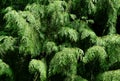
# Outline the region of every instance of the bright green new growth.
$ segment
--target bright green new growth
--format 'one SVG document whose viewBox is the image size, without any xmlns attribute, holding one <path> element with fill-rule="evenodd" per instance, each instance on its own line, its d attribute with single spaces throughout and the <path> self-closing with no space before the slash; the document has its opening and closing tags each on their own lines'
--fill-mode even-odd
<svg viewBox="0 0 120 81">
<path fill-rule="evenodd" d="M 72 41 L 76 42 L 78 39 L 78 32 L 74 29 L 67 27 L 63 27 L 59 30 L 58 35 L 59 33 L 60 37 L 64 37 L 67 38 Z"/>
<path fill-rule="evenodd" d="M 9 66 L 10 65 L 8 65 L 5 63 L 0 59 L 0 76 L 5 75 L 6 75 L 7 78 L 6 79 L 8 78 L 9 81 L 13 81 L 13 75 L 12 71 Z"/>
<path fill-rule="evenodd" d="M 14 49 L 14 45 L 16 41 L 16 39 L 10 36 L 0 36 L 0 54 L 2 55 L 9 51 L 13 51 Z"/>
<path fill-rule="evenodd" d="M 24 12 L 20 11 L 21 12 L 16 12 L 15 10 L 11 10 L 6 13 L 4 18 L 6 19 L 7 23 L 6 28 L 11 29 L 12 29 L 13 34 L 17 34 L 19 36 L 18 40 L 21 40 L 17 42 L 21 43 L 19 45 L 19 49 L 20 53 L 24 53 L 25 55 L 29 54 L 33 57 L 38 55 L 40 51 L 40 42 L 38 33 L 35 28 L 36 27 L 32 27 L 32 26 L 36 26 L 35 20 L 33 16 L 28 11 Z M 32 20 L 28 19 L 30 18 L 34 19 Z M 26 19 L 24 18 L 25 16 L 26 18 Z M 26 17 L 29 16 L 31 17 Z M 34 23 L 35 25 L 33 25 Z"/>
<path fill-rule="evenodd" d="M 107 71 L 103 73 L 101 73 L 97 76 L 96 81 L 120 81 L 120 70 L 119 69 L 117 70 Z"/>
<path fill-rule="evenodd" d="M 59 74 L 60 72 L 60 74 L 68 76 L 75 75 L 77 71 L 77 61 L 80 59 L 82 59 L 83 51 L 81 49 L 77 48 L 65 48 L 61 51 L 56 53 L 52 60 L 51 60 L 49 68 L 49 76 L 56 75 L 54 74 Z"/>
<path fill-rule="evenodd" d="M 47 68 L 45 62 L 42 60 L 40 60 L 32 59 L 29 64 L 29 69 L 30 73 L 35 74 L 37 72 L 39 72 L 40 76 L 38 77 L 40 78 L 39 81 L 46 81 L 47 77 L 47 73 L 45 72 L 47 72 Z"/>
<path fill-rule="evenodd" d="M 101 68 L 104 69 L 105 69 L 105 68 L 107 64 L 106 65 L 107 61 L 106 60 L 107 56 L 106 52 L 103 47 L 99 46 L 92 46 L 94 47 L 90 47 L 85 54 L 84 58 L 83 56 L 83 61 L 85 64 L 93 61 L 95 62 L 97 59 L 99 61 L 100 65 Z"/>
</svg>

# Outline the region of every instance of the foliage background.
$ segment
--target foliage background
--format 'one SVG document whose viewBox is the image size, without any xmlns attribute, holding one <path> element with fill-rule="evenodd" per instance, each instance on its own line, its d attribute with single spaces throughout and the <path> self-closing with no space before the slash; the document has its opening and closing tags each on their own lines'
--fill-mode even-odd
<svg viewBox="0 0 120 81">
<path fill-rule="evenodd" d="M 120 34 L 120 28 L 119 30 L 120 24 L 120 0 L 0 0 L 0 81 L 120 81 Z"/>
</svg>

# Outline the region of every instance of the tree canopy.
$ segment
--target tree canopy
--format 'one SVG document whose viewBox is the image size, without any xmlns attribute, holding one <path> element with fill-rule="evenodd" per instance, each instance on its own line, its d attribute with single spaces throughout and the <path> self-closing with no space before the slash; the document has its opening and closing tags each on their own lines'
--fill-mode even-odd
<svg viewBox="0 0 120 81">
<path fill-rule="evenodd" d="M 120 22 L 120 0 L 0 0 L 0 81 L 120 81 L 119 75 L 120 75 L 119 68 L 120 70 L 120 28 L 119 30 Z"/>
</svg>

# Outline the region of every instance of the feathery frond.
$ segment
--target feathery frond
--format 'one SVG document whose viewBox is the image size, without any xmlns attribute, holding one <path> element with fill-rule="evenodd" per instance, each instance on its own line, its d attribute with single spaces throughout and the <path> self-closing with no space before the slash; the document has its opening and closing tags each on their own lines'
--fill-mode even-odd
<svg viewBox="0 0 120 81">
<path fill-rule="evenodd" d="M 46 42 L 43 47 L 43 50 L 48 54 L 49 54 L 53 52 L 57 52 L 58 51 L 58 47 L 56 46 L 55 42 Z"/>
<path fill-rule="evenodd" d="M 82 58 L 83 52 L 81 49 L 77 48 L 64 48 L 63 50 L 55 54 L 55 55 L 51 61 L 50 63 L 49 70 L 49 76 L 50 76 L 61 73 L 63 75 L 69 76 L 73 74 L 73 75 L 76 74 L 77 70 L 77 60 L 78 62 L 79 58 Z"/>
<path fill-rule="evenodd" d="M 56 12 L 60 11 L 61 12 L 65 11 L 65 8 L 63 8 L 67 6 L 67 3 L 65 1 L 55 0 L 54 1 L 50 1 L 49 5 L 48 6 L 48 10 L 49 14 L 51 12 L 57 11 Z"/>
<path fill-rule="evenodd" d="M 117 19 L 118 13 L 117 15 L 118 11 L 118 10 L 120 7 L 119 3 L 120 5 L 120 0 L 115 1 L 113 0 L 109 0 L 107 1 L 108 3 L 108 7 L 109 5 L 108 12 L 108 20 L 106 24 L 106 28 L 109 27 L 108 32 L 108 34 L 115 34 L 116 32 L 116 25 L 117 21 L 116 23 Z M 117 6 L 117 4 L 118 4 L 118 5 Z"/>
<path fill-rule="evenodd" d="M 5 76 L 9 78 L 7 79 L 6 77 L 6 80 L 13 81 L 13 74 L 11 69 L 8 64 L 7 64 L 0 59 L 0 76 L 5 75 L 7 75 Z"/>
<path fill-rule="evenodd" d="M 16 41 L 16 39 L 10 36 L 0 36 L 0 53 L 1 55 L 4 54 L 9 51 L 13 51 L 14 49 L 14 45 Z"/>
<path fill-rule="evenodd" d="M 108 36 L 104 36 L 100 38 L 98 38 L 96 44 L 101 46 L 105 46 L 104 47 L 108 55 L 109 59 L 109 64 L 110 66 L 117 62 L 120 62 L 120 57 L 119 59 L 120 55 L 120 35 L 106 35 Z"/>
<path fill-rule="evenodd" d="M 100 73 L 97 77 L 96 81 L 120 81 L 120 76 L 119 78 L 120 74 L 120 70 L 119 69 L 117 70 L 107 71 L 103 73 Z"/>
<path fill-rule="evenodd" d="M 69 18 L 70 20 L 69 15 L 65 10 L 66 6 L 67 8 L 67 3 L 64 1 L 54 1 L 50 3 L 47 7 L 48 14 L 51 16 L 51 25 L 56 27 L 57 26 L 64 26 L 69 23 Z"/>
<path fill-rule="evenodd" d="M 79 32 L 81 32 L 81 40 L 82 40 L 88 37 L 90 38 L 90 41 L 94 42 L 95 41 L 97 37 L 95 33 L 90 29 L 83 29 Z"/>
<path fill-rule="evenodd" d="M 97 37 L 95 33 L 92 29 L 89 28 L 88 23 L 84 21 L 80 21 L 79 24 L 80 22 L 80 26 L 78 30 L 80 34 L 81 38 L 81 40 L 83 40 L 87 38 L 89 38 L 89 40 L 92 44 L 93 43 L 95 42 Z"/>
<path fill-rule="evenodd" d="M 25 21 L 30 25 L 28 26 L 33 27 L 34 30 L 38 32 L 40 31 L 41 24 L 39 20 L 36 20 L 36 19 L 32 13 L 28 11 L 19 11 L 19 14 L 25 19 L 23 20 L 27 20 Z"/>
<path fill-rule="evenodd" d="M 34 3 L 32 4 L 28 4 L 25 9 L 27 11 L 29 11 L 34 15 L 35 19 L 39 20 L 45 16 L 44 12 L 45 13 L 44 9 L 45 11 L 45 6 L 43 5 L 38 4 Z"/>
<path fill-rule="evenodd" d="M 20 53 L 24 53 L 26 56 L 26 54 L 30 54 L 32 57 L 37 56 L 40 52 L 40 42 L 38 32 L 33 28 L 35 27 L 31 27 L 31 26 L 26 20 L 26 18 L 25 20 L 21 14 L 20 15 L 21 11 L 20 13 L 15 11 L 16 10 L 12 10 L 10 11 L 7 13 L 6 13 L 4 18 L 6 19 L 7 23 L 6 28 L 10 29 L 14 32 L 15 31 L 18 35 L 20 40 L 19 49 Z M 25 16 L 27 14 L 26 12 Z"/>
<path fill-rule="evenodd" d="M 39 81 L 46 81 L 47 77 L 47 72 L 46 74 L 47 70 L 47 67 L 44 61 L 42 60 L 40 60 L 32 59 L 29 64 L 29 70 L 32 74 L 36 74 L 34 73 L 39 72 L 40 76 L 38 77 L 40 78 Z"/>
<path fill-rule="evenodd" d="M 104 69 L 106 68 L 106 62 L 107 64 L 106 57 L 107 59 L 107 54 L 103 47 L 99 46 L 92 46 L 94 47 L 90 47 L 85 54 L 84 58 L 83 56 L 83 61 L 85 64 L 93 61 L 95 62 L 97 59 L 99 61 L 100 65 L 101 68 Z"/>
<path fill-rule="evenodd" d="M 58 34 L 60 35 L 60 38 L 64 37 L 70 39 L 68 40 L 72 41 L 76 42 L 79 38 L 78 37 L 78 33 L 75 29 L 67 27 L 63 27 L 59 30 Z"/>
</svg>

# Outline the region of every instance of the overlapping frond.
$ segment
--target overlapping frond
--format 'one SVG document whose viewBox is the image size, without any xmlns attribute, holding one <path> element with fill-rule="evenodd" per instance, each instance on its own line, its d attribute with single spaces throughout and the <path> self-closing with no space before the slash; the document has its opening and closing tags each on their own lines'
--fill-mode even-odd
<svg viewBox="0 0 120 81">
<path fill-rule="evenodd" d="M 109 27 L 108 32 L 108 34 L 115 34 L 116 32 L 116 27 L 117 19 L 118 13 L 117 15 L 118 11 L 118 10 L 120 7 L 119 3 L 120 5 L 120 0 L 115 1 L 113 0 L 109 0 L 107 1 L 108 3 L 108 7 L 109 5 L 108 12 L 108 20 L 106 24 L 106 27 Z M 117 6 L 117 4 L 118 4 L 118 5 Z"/>
<path fill-rule="evenodd" d="M 68 38 L 70 41 L 74 41 L 75 42 L 79 39 L 78 34 L 78 33 L 75 29 L 67 27 L 62 27 L 59 31 L 58 33 L 62 39 L 62 37 Z"/>
<path fill-rule="evenodd" d="M 94 42 L 95 41 L 97 37 L 95 33 L 90 29 L 84 29 L 82 30 L 81 31 L 81 38 L 82 40 L 88 37 L 88 39 L 89 37 L 92 42 Z"/>
<path fill-rule="evenodd" d="M 58 47 L 56 46 L 55 42 L 46 42 L 43 47 L 43 51 L 44 51 L 48 54 L 52 53 L 53 52 L 57 52 L 58 51 Z"/>
<path fill-rule="evenodd" d="M 63 8 L 67 6 L 67 3 L 65 1 L 55 0 L 53 1 L 51 0 L 48 6 L 48 12 L 52 12 L 57 11 L 55 12 L 60 11 L 61 12 L 65 11 L 65 8 Z"/>
<path fill-rule="evenodd" d="M 27 20 L 22 17 L 24 16 L 22 16 L 25 12 L 21 15 L 22 12 L 18 12 L 14 10 L 10 10 L 10 12 L 9 10 L 7 14 L 6 12 L 4 19 L 5 18 L 7 22 L 6 28 L 11 29 L 15 35 L 14 31 L 16 32 L 19 37 L 20 43 L 19 41 L 20 45 L 19 43 L 19 49 L 20 53 L 29 54 L 33 57 L 39 54 L 40 50 L 40 42 L 38 32 L 34 29 L 36 28 L 32 27 L 33 25 L 31 26 L 29 22 L 27 22 Z M 26 11 L 26 13 L 25 16 L 27 13 Z M 29 21 L 31 21 L 30 19 Z"/>
<path fill-rule="evenodd" d="M 120 76 L 119 78 L 120 74 L 120 70 L 119 69 L 117 70 L 107 71 L 98 75 L 96 81 L 120 81 Z"/>
<path fill-rule="evenodd" d="M 50 63 L 49 70 L 49 76 L 50 76 L 61 73 L 63 75 L 69 76 L 72 75 L 76 74 L 77 70 L 77 63 L 78 59 L 82 58 L 83 52 L 81 49 L 77 48 L 65 48 L 61 51 L 56 53 L 54 57 L 52 59 Z"/>
<path fill-rule="evenodd" d="M 27 13 L 26 15 L 28 19 L 27 20 L 29 19 L 30 22 L 28 23 L 32 23 L 30 25 L 34 27 L 35 27 L 35 28 L 39 33 L 40 38 L 44 39 L 44 36 L 42 32 L 43 31 L 47 28 L 45 26 L 47 25 L 45 21 L 44 20 L 46 16 L 47 18 L 46 13 L 45 9 L 46 11 L 46 6 L 41 4 L 35 3 L 31 4 L 29 4 L 25 7 L 25 11 L 28 11 L 28 13 L 32 13 L 28 15 Z M 44 23 L 46 24 L 41 24 Z M 44 3 L 44 0 L 43 1 Z M 32 16 L 33 16 L 33 17 L 32 18 Z M 31 17 L 31 18 L 30 19 L 30 17 Z"/>
<path fill-rule="evenodd" d="M 90 47 L 85 54 L 84 58 L 83 56 L 83 61 L 85 64 L 90 62 L 94 61 L 94 62 L 98 60 L 100 64 L 100 66 L 102 69 L 106 69 L 106 62 L 107 64 L 106 57 L 107 59 L 107 54 L 103 47 L 99 46 L 92 46 L 94 47 Z"/>
<path fill-rule="evenodd" d="M 39 77 L 39 81 L 46 81 L 47 77 L 47 67 L 44 61 L 42 60 L 40 60 L 32 59 L 29 64 L 29 69 L 30 73 L 35 74 L 37 72 L 39 72 L 40 76 Z"/>
<path fill-rule="evenodd" d="M 51 15 L 51 25 L 54 26 L 61 26 L 62 25 L 63 26 L 69 23 L 69 14 L 65 11 L 67 6 L 67 3 L 64 1 L 54 1 L 50 3 L 47 8 L 48 14 Z"/>
<path fill-rule="evenodd" d="M 107 35 L 102 37 L 98 37 L 96 41 L 96 45 L 106 46 L 109 45 L 114 44 L 118 44 L 119 45 L 120 44 L 119 39 L 120 41 L 120 35 L 116 34 L 112 34 L 114 35 Z M 109 41 L 109 39 L 110 39 L 110 40 Z"/>
<path fill-rule="evenodd" d="M 40 4 L 34 3 L 32 4 L 28 4 L 25 9 L 25 10 L 29 11 L 34 15 L 35 19 L 39 20 L 44 17 L 45 13 L 44 15 L 45 11 L 45 6 Z"/>
<path fill-rule="evenodd" d="M 26 22 L 30 25 L 28 26 L 33 27 L 34 30 L 38 32 L 40 31 L 41 24 L 39 20 L 37 20 L 31 12 L 27 11 L 20 11 L 19 14 L 24 18 L 22 19 L 26 20 Z"/>
<path fill-rule="evenodd" d="M 118 76 L 120 75 L 119 70 L 111 71 L 107 71 L 109 70 L 120 69 L 120 35 L 113 35 L 115 33 L 119 33 L 118 26 L 119 28 L 119 20 L 120 12 L 117 10 L 120 10 L 120 0 L 16 0 L 16 2 L 13 0 L 1 0 L 0 11 L 0 36 L 0 52 L 0 58 L 4 59 L 4 63 L 1 59 L 0 62 L 0 79 L 8 76 L 12 79 L 15 75 L 15 80 L 22 81 L 32 81 L 30 80 L 39 81 L 47 81 L 48 78 L 51 81 L 57 81 L 56 78 L 59 80 L 60 79 L 63 81 L 87 81 L 86 78 L 90 81 L 111 81 L 113 80 L 118 81 L 120 80 Z M 11 70 L 8 65 L 9 63 L 12 68 L 14 75 L 13 75 Z M 25 76 L 18 76 L 25 73 Z M 85 55 L 83 55 L 83 50 L 85 51 Z M 111 33 L 112 35 L 107 35 Z M 26 72 L 19 72 L 24 71 Z M 29 73 L 28 70 L 26 70 L 29 69 Z M 5 80 L 8 81 L 10 80 Z"/>
<path fill-rule="evenodd" d="M 120 62 L 120 57 L 119 59 L 120 55 L 120 35 L 109 35 L 102 37 L 97 39 L 97 40 L 96 44 L 99 45 L 104 46 L 105 49 L 107 53 L 109 58 L 109 62 L 110 66 L 117 62 Z"/>
<path fill-rule="evenodd" d="M 14 49 L 14 45 L 16 41 L 16 39 L 10 36 L 0 36 L 0 53 L 1 55 L 4 54 L 9 51 L 13 51 Z"/>
<path fill-rule="evenodd" d="M 83 40 L 87 38 L 89 38 L 89 42 L 90 40 L 93 44 L 95 42 L 97 37 L 95 33 L 92 29 L 90 29 L 87 22 L 81 21 L 80 22 L 80 26 L 78 30 L 81 35 L 79 36 L 81 36 L 81 40 Z"/>
<path fill-rule="evenodd" d="M 0 59 L 0 78 L 2 75 L 6 76 L 6 80 L 13 81 L 13 76 L 14 78 L 13 73 L 11 69 L 8 64 L 7 64 Z"/>
</svg>

